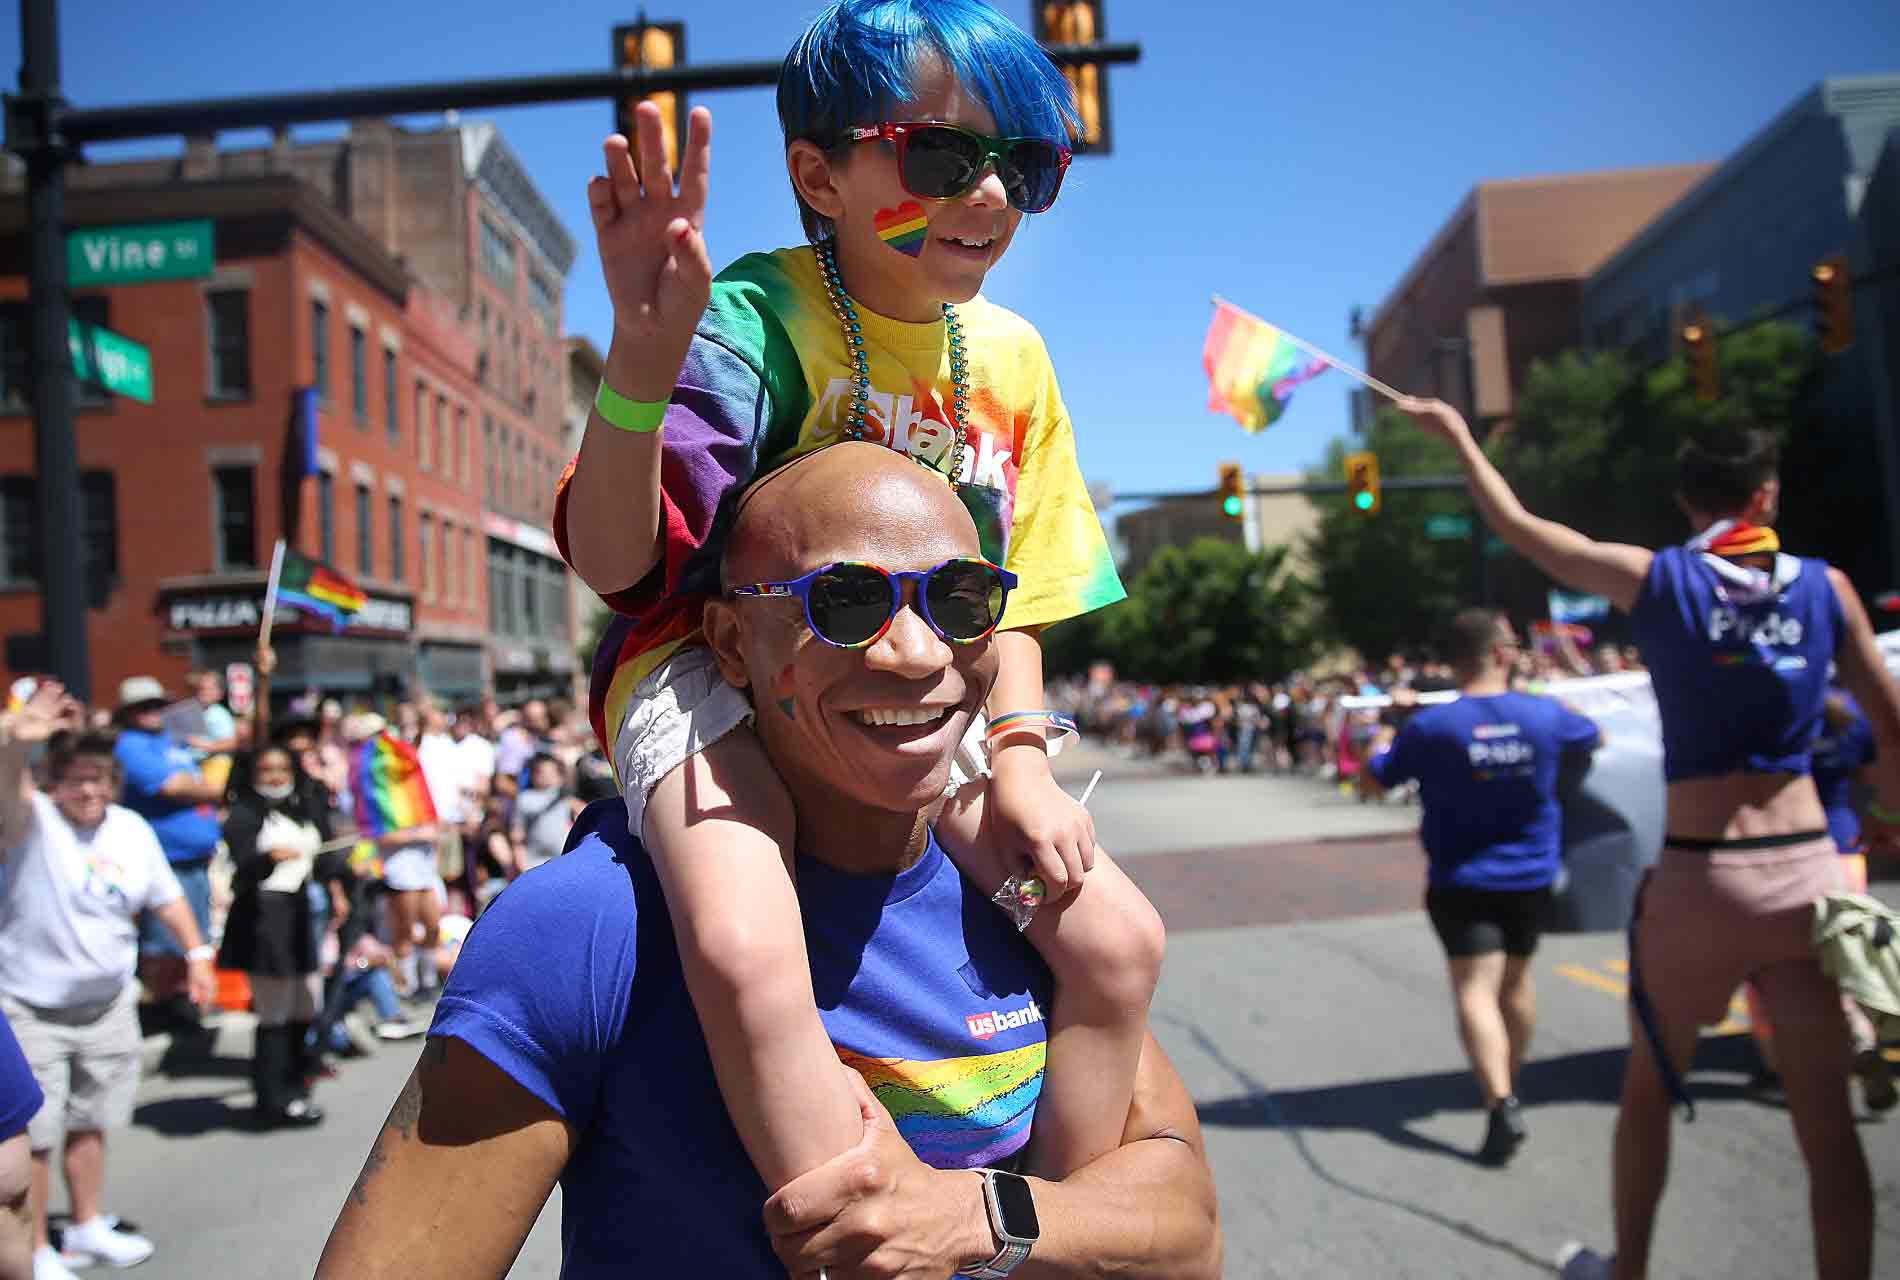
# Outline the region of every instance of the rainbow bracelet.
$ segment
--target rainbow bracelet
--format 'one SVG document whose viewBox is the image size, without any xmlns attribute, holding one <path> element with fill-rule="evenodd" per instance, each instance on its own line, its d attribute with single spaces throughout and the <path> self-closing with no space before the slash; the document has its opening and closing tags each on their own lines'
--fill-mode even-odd
<svg viewBox="0 0 1900 1280">
<path fill-rule="evenodd" d="M 1057 756 L 1069 739 L 1080 737 L 1075 720 L 1070 715 L 1051 709 L 1006 713 L 991 719 L 985 732 L 985 745 L 993 744 L 998 738 L 1021 732 L 1043 731 L 1049 757 Z"/>
<path fill-rule="evenodd" d="M 603 379 L 599 384 L 594 406 L 600 418 L 610 426 L 619 430 L 642 434 L 650 433 L 658 429 L 663 422 L 669 401 L 639 402 L 628 398 L 615 391 Z"/>
</svg>

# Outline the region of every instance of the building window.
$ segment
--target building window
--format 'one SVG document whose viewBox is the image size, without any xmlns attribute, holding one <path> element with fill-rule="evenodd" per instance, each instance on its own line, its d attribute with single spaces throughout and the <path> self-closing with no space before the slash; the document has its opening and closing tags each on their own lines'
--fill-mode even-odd
<svg viewBox="0 0 1900 1280">
<path fill-rule="evenodd" d="M 373 574 L 373 543 L 371 491 L 369 485 L 360 482 L 355 486 L 358 571 L 366 576 Z"/>
<path fill-rule="evenodd" d="M 527 488 L 532 481 L 527 471 L 527 456 L 525 435 L 517 433 L 513 472 L 514 478 L 513 511 L 518 512 L 524 510 L 529 499 Z"/>
<path fill-rule="evenodd" d="M 461 574 L 466 590 L 464 605 L 471 609 L 475 606 L 478 587 L 476 542 L 475 533 L 472 527 L 464 526 L 462 531 L 461 548 L 462 565 Z"/>
<path fill-rule="evenodd" d="M 398 414 L 399 384 L 397 351 L 387 346 L 384 350 L 384 391 L 386 422 L 386 440 L 391 447 L 400 447 L 400 427 Z"/>
<path fill-rule="evenodd" d="M 258 564 L 256 544 L 255 470 L 251 465 L 218 467 L 214 469 L 215 512 L 217 525 L 216 548 L 216 568 L 222 571 L 257 568 Z"/>
<path fill-rule="evenodd" d="M 483 427 L 483 442 L 485 481 L 485 503 L 490 508 L 495 508 L 497 501 L 497 480 L 495 424 L 492 418 L 484 414 Z"/>
<path fill-rule="evenodd" d="M 554 289 L 540 273 L 531 271 L 528 277 L 530 302 L 545 331 L 552 336 L 557 332 L 556 310 L 557 302 Z"/>
<path fill-rule="evenodd" d="M 419 550 L 418 561 L 421 599 L 425 602 L 433 602 L 435 594 L 435 586 L 433 573 L 432 544 L 433 520 L 429 512 L 423 511 L 418 515 Z"/>
<path fill-rule="evenodd" d="M 390 555 L 390 577 L 393 582 L 402 583 L 405 573 L 404 553 L 403 502 L 401 495 L 388 496 L 388 515 Z"/>
<path fill-rule="evenodd" d="M 248 290 L 222 289 L 207 292 L 205 296 L 208 333 L 209 373 L 208 394 L 215 398 L 247 398 L 252 392 L 248 327 Z"/>
<path fill-rule="evenodd" d="M 327 403 L 330 398 L 329 375 L 328 320 L 329 309 L 325 301 L 313 298 L 311 302 L 311 316 L 313 359 L 313 385 L 317 390 L 320 398 Z"/>
<path fill-rule="evenodd" d="M 434 424 L 434 454 L 438 468 L 445 478 L 452 475 L 453 459 L 448 447 L 449 411 L 448 403 L 445 397 L 437 397 Z"/>
<path fill-rule="evenodd" d="M 362 329 L 352 326 L 350 331 L 351 356 L 352 404 L 358 427 L 368 428 L 367 347 L 366 335 Z"/>
<path fill-rule="evenodd" d="M 523 553 L 517 566 L 521 601 L 521 618 L 526 636 L 539 637 L 541 633 L 540 618 L 539 557 Z"/>
<path fill-rule="evenodd" d="M 443 598 L 443 604 L 455 604 L 456 596 L 456 527 L 444 516 L 440 536 L 435 539 L 435 593 Z"/>
<path fill-rule="evenodd" d="M 11 587 L 34 586 L 39 578 L 38 514 L 36 480 L 31 474 L 0 477 L 0 585 Z M 118 576 L 114 475 L 100 470 L 81 474 L 82 566 L 90 589 L 95 586 L 101 591 Z"/>
<path fill-rule="evenodd" d="M 9 412 L 25 412 L 30 401 L 30 357 L 29 348 L 30 320 L 28 306 L 25 302 L 0 303 L 0 407 Z"/>
<path fill-rule="evenodd" d="M 468 419 L 469 415 L 466 409 L 457 409 L 455 423 L 455 451 L 457 476 L 462 486 L 466 487 L 470 479 L 470 469 Z"/>
<path fill-rule="evenodd" d="M 496 634 L 513 637 L 519 634 L 516 621 L 518 599 L 515 583 L 515 553 L 513 548 L 499 542 L 491 541 L 488 554 L 489 574 L 490 626 Z"/>
<path fill-rule="evenodd" d="M 505 424 L 499 427 L 499 490 L 496 504 L 500 510 L 513 511 L 513 497 L 516 481 L 515 476 L 509 466 L 509 458 L 511 447 L 511 433 Z"/>
<path fill-rule="evenodd" d="M 415 426 L 418 466 L 422 470 L 429 470 L 431 466 L 430 435 L 427 420 L 430 403 L 427 385 L 418 380 L 416 391 L 416 408 Z"/>
<path fill-rule="evenodd" d="M 511 299 L 515 296 L 516 280 L 516 250 L 512 238 L 485 216 L 480 219 L 481 235 L 481 261 L 484 269 Z"/>
<path fill-rule="evenodd" d="M 0 411 L 24 412 L 29 408 L 31 389 L 31 328 L 28 302 L 0 302 Z M 71 314 L 80 323 L 109 329 L 109 303 L 104 295 L 88 295 L 72 299 Z M 97 384 L 80 381 L 75 374 L 73 385 L 74 404 L 83 407 L 105 405 L 109 395 Z"/>
<path fill-rule="evenodd" d="M 334 564 L 336 558 L 335 549 L 335 479 L 332 473 L 325 471 L 318 474 L 318 507 L 320 530 L 320 557 L 325 563 Z"/>
</svg>

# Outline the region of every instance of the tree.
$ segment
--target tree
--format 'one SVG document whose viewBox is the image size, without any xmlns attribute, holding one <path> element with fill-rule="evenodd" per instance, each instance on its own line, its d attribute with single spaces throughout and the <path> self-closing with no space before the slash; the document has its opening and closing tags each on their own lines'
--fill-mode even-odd
<svg viewBox="0 0 1900 1280">
<path fill-rule="evenodd" d="M 1314 588 L 1322 602 L 1321 623 L 1328 638 L 1353 647 L 1369 660 L 1431 643 L 1441 623 L 1471 601 L 1473 571 L 1470 538 L 1435 542 L 1426 537 L 1425 522 L 1433 515 L 1472 515 L 1470 499 L 1458 492 L 1396 491 L 1388 487 L 1383 494 L 1381 512 L 1370 516 L 1350 509 L 1343 499 L 1318 499 L 1322 515 L 1307 550 L 1315 569 Z M 1345 454 L 1367 448 L 1378 455 L 1382 477 L 1456 474 L 1457 463 L 1449 448 L 1422 433 L 1398 411 L 1384 406 L 1372 420 L 1362 440 L 1332 442 L 1324 463 L 1308 473 L 1310 482 L 1341 481 Z M 1473 518 L 1472 537 L 1484 533 Z"/>
<path fill-rule="evenodd" d="M 1053 628 L 1045 637 L 1045 667 L 1052 673 L 1077 673 L 1099 658 L 1113 663 L 1119 675 L 1158 682 L 1229 682 L 1278 679 L 1306 663 L 1312 651 L 1303 620 L 1308 588 L 1287 570 L 1288 547 L 1273 547 L 1257 554 L 1231 542 L 1202 538 L 1185 547 L 1163 547 L 1129 586 L 1128 600 Z"/>
</svg>

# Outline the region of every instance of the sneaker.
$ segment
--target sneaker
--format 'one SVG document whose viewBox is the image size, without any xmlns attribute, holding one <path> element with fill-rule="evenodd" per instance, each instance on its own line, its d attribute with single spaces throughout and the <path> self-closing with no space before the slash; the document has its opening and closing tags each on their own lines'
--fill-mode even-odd
<svg viewBox="0 0 1900 1280">
<path fill-rule="evenodd" d="M 1857 1053 L 1854 1062 L 1854 1074 L 1860 1079 L 1864 1103 L 1870 1112 L 1880 1113 L 1890 1112 L 1900 1101 L 1900 1089 L 1897 1089 L 1889 1065 L 1878 1048 L 1870 1046 Z"/>
<path fill-rule="evenodd" d="M 263 1129 L 312 1127 L 322 1122 L 326 1113 L 321 1107 L 303 1098 L 294 1098 L 280 1110 L 258 1109 L 256 1115 L 258 1126 Z"/>
<path fill-rule="evenodd" d="M 345 1016 L 340 1025 L 347 1037 L 348 1042 L 357 1056 L 368 1056 L 374 1052 L 375 1041 L 366 1023 L 354 1013 Z"/>
<path fill-rule="evenodd" d="M 1556 1263 L 1561 1280 L 1610 1280 L 1612 1259 L 1576 1242 L 1569 1242 L 1560 1249 L 1556 1256 Z"/>
<path fill-rule="evenodd" d="M 1487 1165 L 1500 1166 L 1508 1162 L 1527 1138 L 1528 1130 L 1522 1114 L 1521 1103 L 1513 1096 L 1506 1096 L 1490 1110 L 1485 1140 L 1478 1153 L 1478 1159 Z"/>
<path fill-rule="evenodd" d="M 113 1227 L 101 1218 L 95 1218 L 88 1223 L 69 1225 L 62 1236 L 62 1251 L 69 1258 L 86 1256 L 92 1261 L 119 1268 L 135 1266 L 149 1259 L 155 1250 L 152 1242 L 142 1236 Z"/>
<path fill-rule="evenodd" d="M 375 1029 L 375 1035 L 382 1040 L 395 1041 L 408 1039 L 425 1033 L 427 1028 L 422 1024 L 399 1019 L 392 1019 L 378 1024 Z"/>
<path fill-rule="evenodd" d="M 32 1268 L 32 1280 L 78 1280 L 76 1274 L 67 1266 L 60 1253 L 49 1245 L 37 1248 L 33 1255 Z"/>
</svg>

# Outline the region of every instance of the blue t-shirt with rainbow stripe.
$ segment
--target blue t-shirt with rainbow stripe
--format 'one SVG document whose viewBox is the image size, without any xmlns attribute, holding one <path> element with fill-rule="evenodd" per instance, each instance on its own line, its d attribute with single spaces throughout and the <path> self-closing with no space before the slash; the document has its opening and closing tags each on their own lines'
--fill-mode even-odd
<svg viewBox="0 0 1900 1280">
<path fill-rule="evenodd" d="M 461 1038 L 565 1118 L 576 1132 L 573 1154 L 563 1175 L 563 1277 L 687 1274 L 782 1277 L 760 1222 L 765 1192 L 726 1114 L 679 965 L 676 942 L 653 868 L 616 799 L 591 805 L 574 827 L 567 854 L 524 875 L 499 896 L 471 932 L 436 1011 L 431 1034 Z M 803 858 L 796 873 L 819 1013 L 842 1059 L 861 1073 L 920 1158 L 940 1168 L 1004 1164 L 1025 1144 L 1041 1086 L 1050 985 L 1046 967 L 984 894 L 964 880 L 933 840 L 922 859 L 899 874 L 851 875 Z"/>
</svg>

